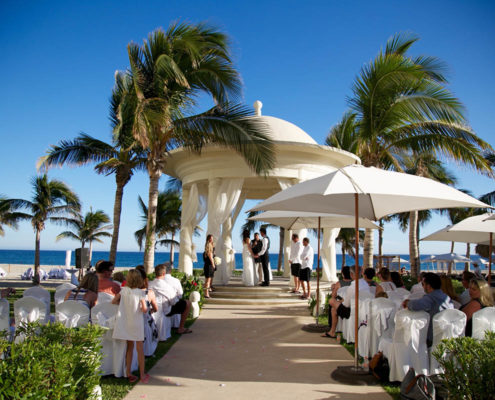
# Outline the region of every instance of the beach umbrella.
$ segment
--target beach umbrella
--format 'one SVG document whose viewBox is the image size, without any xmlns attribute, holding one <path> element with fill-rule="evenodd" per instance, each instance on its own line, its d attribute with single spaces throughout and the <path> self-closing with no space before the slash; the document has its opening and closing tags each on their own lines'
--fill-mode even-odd
<svg viewBox="0 0 495 400">
<path fill-rule="evenodd" d="M 486 204 L 466 194 L 451 187 L 427 178 L 360 165 L 349 165 L 317 178 L 302 182 L 286 189 L 274 195 L 255 206 L 250 211 L 261 210 L 265 211 L 272 210 L 303 211 L 322 213 L 332 213 L 346 215 L 351 215 L 355 216 L 356 244 L 355 259 L 356 277 L 358 277 L 359 259 L 359 217 L 377 220 L 387 215 L 415 210 L 463 207 L 492 208 Z M 356 289 L 355 307 L 355 369 L 358 367 L 357 349 L 358 339 L 358 319 L 359 291 Z"/>
<path fill-rule="evenodd" d="M 420 239 L 422 241 L 446 241 L 450 242 L 473 243 L 481 243 L 488 242 L 488 238 L 486 233 L 481 232 L 463 231 L 453 231 L 449 229 L 453 227 L 453 225 L 449 225 L 439 230 Z"/>
<path fill-rule="evenodd" d="M 316 302 L 317 306 L 316 319 L 318 325 L 319 309 L 319 285 L 320 279 L 319 275 L 320 269 L 320 228 L 355 228 L 355 218 L 352 216 L 348 216 L 332 214 L 325 214 L 300 211 L 285 211 L 273 210 L 261 213 L 249 218 L 250 220 L 263 221 L 283 228 L 287 230 L 296 230 L 318 228 L 317 263 L 317 283 Z M 365 218 L 359 218 L 358 223 L 360 228 L 379 229 L 381 228 L 369 220 Z"/>
</svg>

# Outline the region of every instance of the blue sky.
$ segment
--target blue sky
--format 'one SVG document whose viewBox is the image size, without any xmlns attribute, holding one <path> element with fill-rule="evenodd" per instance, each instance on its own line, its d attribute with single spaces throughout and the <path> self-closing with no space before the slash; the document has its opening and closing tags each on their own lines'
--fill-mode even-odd
<svg viewBox="0 0 495 400">
<path fill-rule="evenodd" d="M 495 3 L 488 1 L 422 1 L 408 2 L 386 1 L 187 1 L 52 1 L 48 2 L 4 0 L 0 3 L 0 40 L 2 88 L 0 99 L 0 193 L 17 198 L 31 198 L 30 178 L 36 174 L 36 161 L 51 145 L 84 132 L 104 140 L 110 141 L 108 108 L 115 70 L 128 67 L 126 47 L 130 40 L 139 43 L 154 29 L 167 26 L 174 20 L 193 22 L 207 21 L 231 35 L 234 59 L 244 81 L 244 102 L 250 106 L 257 98 L 264 103 L 263 114 L 285 119 L 301 127 L 322 144 L 331 126 L 338 122 L 345 110 L 353 81 L 362 66 L 375 56 L 389 37 L 398 32 L 414 32 L 422 39 L 412 47 L 411 53 L 437 56 L 449 65 L 450 88 L 465 105 L 470 124 L 480 137 L 494 145 L 495 85 Z M 114 178 L 96 175 L 89 167 L 52 169 L 48 176 L 66 181 L 81 197 L 84 213 L 91 207 L 113 214 Z M 132 233 L 140 227 L 137 195 L 147 198 L 148 180 L 145 174 L 137 173 L 125 189 L 119 250 L 137 250 Z M 459 180 L 459 187 L 467 189 L 477 196 L 495 189 L 493 180 L 481 176 L 467 168 L 448 164 Z M 0 244 L 1 249 L 34 249 L 34 234 L 29 223 L 22 223 L 18 232 L 8 229 Z M 387 224 L 385 231 L 385 253 L 408 253 L 407 235 L 400 233 L 395 224 Z M 55 242 L 55 237 L 63 228 L 49 225 L 42 235 L 41 249 L 73 249 L 78 243 L 68 240 Z M 451 246 L 447 243 L 430 242 L 421 244 L 421 253 L 447 252 Z M 446 217 L 435 217 L 421 232 L 425 235 L 448 224 Z M 240 249 L 239 229 L 242 219 L 234 229 L 234 246 Z M 110 246 L 107 242 L 94 248 L 105 250 Z M 271 235 L 276 245 L 278 234 L 274 231 Z M 464 245 L 457 245 L 457 251 L 464 251 Z"/>
</svg>

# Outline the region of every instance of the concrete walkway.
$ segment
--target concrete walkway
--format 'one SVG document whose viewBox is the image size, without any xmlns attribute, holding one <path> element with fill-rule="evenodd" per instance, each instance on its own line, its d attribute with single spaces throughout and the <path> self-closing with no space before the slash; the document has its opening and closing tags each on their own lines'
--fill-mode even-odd
<svg viewBox="0 0 495 400">
<path fill-rule="evenodd" d="M 319 333 L 309 333 L 300 329 L 303 324 L 314 322 L 305 306 L 284 307 L 280 306 L 206 305 L 203 309 L 200 317 L 192 327 L 193 333 L 184 335 L 160 361 L 150 371 L 151 378 L 148 385 L 138 383 L 125 398 L 126 400 L 145 399 L 149 400 L 160 399 L 252 399 L 305 399 L 362 399 L 363 395 L 369 400 L 390 398 L 380 386 L 349 386 L 332 381 L 330 374 L 337 366 L 352 365 L 352 358 L 344 348 L 331 339 L 321 338 Z"/>
</svg>

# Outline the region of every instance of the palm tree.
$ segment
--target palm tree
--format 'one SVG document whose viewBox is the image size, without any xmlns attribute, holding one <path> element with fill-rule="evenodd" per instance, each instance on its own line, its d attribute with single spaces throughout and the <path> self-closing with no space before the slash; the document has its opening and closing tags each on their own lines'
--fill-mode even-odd
<svg viewBox="0 0 495 400">
<path fill-rule="evenodd" d="M 252 114 L 250 109 L 231 102 L 239 97 L 241 90 L 241 80 L 231 61 L 227 35 L 205 25 L 172 24 L 165 32 L 156 29 L 142 46 L 132 43 L 127 46 L 134 91 L 121 99 L 121 119 L 133 120 L 133 133 L 136 140 L 147 153 L 147 169 L 150 181 L 144 264 L 148 272 L 153 267 L 154 259 L 158 183 L 169 151 L 180 146 L 199 152 L 209 142 L 230 148 L 240 153 L 248 165 L 257 173 L 265 173 L 272 167 L 274 160 L 272 144 L 267 134 L 269 129 L 257 118 L 246 118 Z M 196 98 L 202 94 L 211 95 L 217 106 L 195 116 L 193 111 L 197 103 Z"/>
<path fill-rule="evenodd" d="M 179 193 L 173 189 L 169 191 L 164 191 L 159 193 L 157 203 L 156 232 L 157 239 L 164 238 L 156 241 L 156 245 L 170 246 L 170 261 L 174 263 L 174 246 L 179 244 L 174 238 L 176 232 L 180 229 L 181 221 L 181 208 L 182 202 Z M 135 237 L 141 251 L 146 235 L 146 228 L 148 212 L 148 208 L 140 196 L 139 195 L 138 200 L 142 212 L 141 219 L 143 220 L 144 224 L 143 228 L 135 232 Z M 171 235 L 171 239 L 165 238 L 169 234 Z"/>
<path fill-rule="evenodd" d="M 93 241 L 102 243 L 101 237 L 112 237 L 108 230 L 112 229 L 109 216 L 103 211 L 99 209 L 93 212 L 91 208 L 84 217 L 81 213 L 74 213 L 72 217 L 64 220 L 65 223 L 74 230 L 65 231 L 59 234 L 56 238 L 56 241 L 67 238 L 77 240 L 81 242 L 81 248 L 84 248 L 86 243 L 89 242 L 89 261 L 91 264 L 92 254 L 92 247 Z"/>
<path fill-rule="evenodd" d="M 0 236 L 5 236 L 4 225 L 16 230 L 18 226 L 18 222 L 29 218 L 29 215 L 18 211 L 17 210 L 22 207 L 23 202 L 17 199 L 10 199 L 4 196 L 5 195 L 0 195 Z"/>
<path fill-rule="evenodd" d="M 116 74 L 115 83 L 111 98 L 110 117 L 114 133 L 114 140 L 109 144 L 83 133 L 71 141 L 63 140 L 57 145 L 51 146 L 46 155 L 39 160 L 39 168 L 46 170 L 51 167 L 65 165 L 85 165 L 91 163 L 96 163 L 94 168 L 97 173 L 106 175 L 115 174 L 116 188 L 113 215 L 113 231 L 109 258 L 111 262 L 115 263 L 120 227 L 120 221 L 124 188 L 133 175 L 135 170 L 145 170 L 143 150 L 134 142 L 131 131 L 132 125 L 128 120 L 121 118 L 122 113 L 120 107 L 122 97 L 127 95 L 133 88 L 132 79 L 126 74 Z"/>
<path fill-rule="evenodd" d="M 466 123 L 463 106 L 444 86 L 447 82 L 443 72 L 445 66 L 435 57 L 421 56 L 413 58 L 406 54 L 412 45 L 419 39 L 415 36 L 398 34 L 391 38 L 376 58 L 363 67 L 353 86 L 353 96 L 348 100 L 352 111 L 355 115 L 356 129 L 358 140 L 356 153 L 361 159 L 364 165 L 388 169 L 402 170 L 398 159 L 403 152 L 413 152 L 417 154 L 427 151 L 437 156 L 445 156 L 483 171 L 489 171 L 489 167 L 482 155 L 482 150 L 491 148 L 489 144 L 478 137 Z M 372 250 L 365 254 L 364 266 L 370 266 L 372 262 Z M 367 230 L 367 243 L 371 237 L 370 231 Z M 365 243 L 365 250 L 371 247 Z"/>
<path fill-rule="evenodd" d="M 33 194 L 32 200 L 22 200 L 22 206 L 26 208 L 30 211 L 29 218 L 35 231 L 35 257 L 34 264 L 35 270 L 33 280 L 33 284 L 39 284 L 40 280 L 39 274 L 40 262 L 40 236 L 45 227 L 47 221 L 62 223 L 68 218 L 68 214 L 72 214 L 80 210 L 80 204 L 78 196 L 64 183 L 55 179 L 49 180 L 46 174 L 32 178 Z"/>
<path fill-rule="evenodd" d="M 356 236 L 354 228 L 341 228 L 339 234 L 336 239 L 336 242 L 341 244 L 342 262 L 341 267 L 346 266 L 346 254 L 348 254 L 352 257 L 356 256 L 355 255 L 355 241 Z M 359 245 L 362 246 L 364 239 L 364 232 L 360 231 L 359 234 L 360 241 Z"/>
</svg>

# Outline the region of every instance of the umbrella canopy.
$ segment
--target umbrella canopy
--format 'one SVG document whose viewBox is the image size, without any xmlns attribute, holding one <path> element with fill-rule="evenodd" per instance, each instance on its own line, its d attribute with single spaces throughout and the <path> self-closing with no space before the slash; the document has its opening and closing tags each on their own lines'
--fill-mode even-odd
<svg viewBox="0 0 495 400">
<path fill-rule="evenodd" d="M 488 242 L 488 236 L 485 232 L 462 231 L 454 231 L 450 229 L 454 226 L 453 225 L 449 225 L 421 239 L 421 241 L 447 241 L 452 242 L 475 243 L 481 243 Z"/>
<path fill-rule="evenodd" d="M 266 211 L 250 218 L 250 220 L 263 221 L 286 229 L 297 230 L 318 227 L 318 218 L 321 217 L 320 224 L 321 228 L 355 228 L 355 218 L 352 216 L 345 216 L 333 214 L 326 214 L 298 211 Z M 369 220 L 365 218 L 359 218 L 359 227 L 361 228 L 380 229 L 380 227 Z"/>
<path fill-rule="evenodd" d="M 400 263 L 398 264 L 405 263 L 409 263 L 409 261 L 401 258 L 398 256 L 393 257 L 390 261 L 392 263 Z"/>
<path fill-rule="evenodd" d="M 468 258 L 464 256 L 454 253 L 445 253 L 447 254 L 442 254 L 433 256 L 432 261 L 449 262 L 471 262 L 471 259 Z"/>
</svg>

